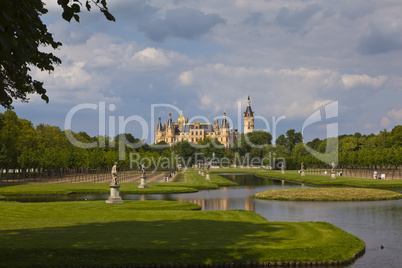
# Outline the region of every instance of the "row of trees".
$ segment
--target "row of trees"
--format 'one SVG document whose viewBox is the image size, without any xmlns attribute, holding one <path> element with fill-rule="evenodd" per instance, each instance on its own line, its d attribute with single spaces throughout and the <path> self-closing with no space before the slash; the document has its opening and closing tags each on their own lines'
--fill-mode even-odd
<svg viewBox="0 0 402 268">
<path fill-rule="evenodd" d="M 191 166 L 200 162 L 210 161 L 227 166 L 233 164 L 239 165 L 268 166 L 275 168 L 280 168 L 280 163 L 284 161 L 287 169 L 299 169 L 302 161 L 306 167 L 322 167 L 327 168 L 329 163 L 333 162 L 343 169 L 357 168 L 376 169 L 383 167 L 391 167 L 396 169 L 402 164 L 402 126 L 397 126 L 390 132 L 385 130 L 376 135 L 362 135 L 358 133 L 321 140 L 317 138 L 306 144 L 302 143 L 302 134 L 292 129 L 279 136 L 273 146 L 271 134 L 263 131 L 257 131 L 246 134 L 241 134 L 232 148 L 226 148 L 217 140 L 208 138 L 201 141 L 196 145 L 183 141 L 170 146 L 163 142 L 151 146 L 135 138 L 130 134 L 120 134 L 115 137 L 91 137 L 86 132 L 72 133 L 75 139 L 86 144 L 95 143 L 94 148 L 81 148 L 74 145 L 68 139 L 66 133 L 58 127 L 42 124 L 34 127 L 29 120 L 18 118 L 15 112 L 8 110 L 0 115 L 0 177 L 10 177 L 10 170 L 14 177 L 45 176 L 63 176 L 67 170 L 77 173 L 92 172 L 99 169 L 109 169 L 117 160 L 121 169 L 138 169 L 144 162 L 148 169 L 171 170 L 179 163 L 183 166 Z"/>
<path fill-rule="evenodd" d="M 88 144 L 95 142 L 98 146 L 91 148 L 81 148 L 73 145 L 68 139 L 65 132 L 56 126 L 41 124 L 35 127 L 31 122 L 25 119 L 18 118 L 17 114 L 14 111 L 8 110 L 0 115 L 0 178 L 37 176 L 46 177 L 62 176 L 65 174 L 71 174 L 71 170 L 75 170 L 76 173 L 86 173 L 101 169 L 105 170 L 111 167 L 117 161 L 119 161 L 119 168 L 124 169 L 133 168 L 138 169 L 141 159 L 153 159 L 148 167 L 155 167 L 159 164 L 159 168 L 168 169 L 172 168 L 175 164 L 173 160 L 167 163 L 159 160 L 161 156 L 165 157 L 170 156 L 170 148 L 162 151 L 146 144 L 135 138 L 130 134 L 121 134 L 113 138 L 105 137 L 90 137 L 86 132 L 73 133 L 74 138 L 79 141 Z M 124 155 L 123 159 L 119 159 L 119 145 L 122 138 L 124 141 Z M 138 148 L 134 149 L 130 144 L 141 144 Z M 129 157 L 134 152 L 135 157 Z"/>
</svg>

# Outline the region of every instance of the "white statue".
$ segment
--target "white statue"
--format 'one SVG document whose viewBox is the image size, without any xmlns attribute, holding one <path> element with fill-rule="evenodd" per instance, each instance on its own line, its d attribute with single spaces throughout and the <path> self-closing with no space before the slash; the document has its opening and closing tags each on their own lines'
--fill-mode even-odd
<svg viewBox="0 0 402 268">
<path fill-rule="evenodd" d="M 334 168 L 335 170 L 336 164 L 334 163 L 331 164 L 332 168 L 331 173 L 334 173 L 335 172 Z"/>
<path fill-rule="evenodd" d="M 114 167 L 113 165 L 111 173 L 112 175 L 112 180 L 111 184 L 113 185 L 117 185 L 118 184 L 117 179 L 117 168 L 118 162 L 115 162 Z"/>
<path fill-rule="evenodd" d="M 143 162 L 141 172 L 142 172 L 142 176 L 145 177 L 146 173 L 145 165 Z"/>
</svg>

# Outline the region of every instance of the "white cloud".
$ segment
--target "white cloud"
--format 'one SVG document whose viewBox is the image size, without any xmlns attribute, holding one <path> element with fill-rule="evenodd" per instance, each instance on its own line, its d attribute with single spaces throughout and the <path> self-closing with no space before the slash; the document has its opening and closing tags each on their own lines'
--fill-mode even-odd
<svg viewBox="0 0 402 268">
<path fill-rule="evenodd" d="M 179 81 L 181 85 L 186 86 L 192 85 L 193 79 L 193 75 L 191 71 L 188 71 L 181 73 L 179 77 Z"/>
<path fill-rule="evenodd" d="M 387 116 L 388 116 L 394 119 L 395 120 L 400 123 L 402 122 L 402 109 L 397 109 L 393 108 L 392 110 L 387 112 Z"/>
<path fill-rule="evenodd" d="M 133 62 L 139 61 L 140 64 L 144 66 L 161 66 L 165 67 L 170 65 L 171 64 L 170 60 L 165 54 L 162 50 L 150 47 L 148 47 L 138 52 L 133 55 L 132 60 Z"/>
<path fill-rule="evenodd" d="M 387 81 L 388 77 L 384 75 L 380 75 L 376 77 L 372 77 L 365 74 L 361 75 L 353 74 L 355 75 L 343 74 L 342 77 L 342 81 L 347 89 L 348 89 L 359 86 L 368 86 L 376 88 L 383 86 L 386 81 Z"/>
<path fill-rule="evenodd" d="M 321 93 L 329 91 L 333 88 L 333 84 L 339 84 L 339 82 L 334 82 L 336 77 L 340 78 L 340 75 L 335 74 L 329 70 L 314 70 L 306 68 L 273 70 L 275 69 L 251 68 L 233 66 L 229 66 L 222 64 L 214 64 L 194 68 L 191 72 L 191 78 L 192 84 L 186 84 L 195 90 L 201 101 L 201 106 L 203 110 L 216 109 L 218 106 L 222 109 L 234 109 L 237 99 L 245 100 L 248 93 L 250 92 L 254 107 L 258 107 L 258 113 L 261 115 L 285 115 L 290 117 L 301 118 L 307 116 L 320 107 L 333 101 L 333 99 L 322 99 Z M 180 75 L 180 80 L 183 86 L 188 81 L 187 76 L 190 73 L 186 72 Z M 329 79 L 334 81 L 332 83 L 328 83 Z"/>
<path fill-rule="evenodd" d="M 382 117 L 381 121 L 380 123 L 381 127 L 385 128 L 389 126 L 390 126 L 391 122 L 390 121 L 387 117 Z"/>
<path fill-rule="evenodd" d="M 315 110 L 321 109 L 320 108 L 325 106 L 335 101 L 333 100 L 318 100 L 316 101 L 315 101 L 312 107 Z"/>
</svg>

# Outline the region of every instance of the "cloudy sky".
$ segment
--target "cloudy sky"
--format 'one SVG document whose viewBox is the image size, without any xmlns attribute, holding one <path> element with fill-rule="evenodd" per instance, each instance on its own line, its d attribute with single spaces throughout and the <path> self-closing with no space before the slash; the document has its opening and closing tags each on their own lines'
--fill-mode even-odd
<svg viewBox="0 0 402 268">
<path fill-rule="evenodd" d="M 55 0 L 45 0 L 49 12 L 43 19 L 56 40 L 63 43 L 62 49 L 54 52 L 63 62 L 51 75 L 33 70 L 34 78 L 44 81 L 50 98 L 49 105 L 33 95 L 29 104 L 15 102 L 15 110 L 19 117 L 31 120 L 35 125 L 43 122 L 65 128 L 66 115 L 70 115 L 72 131 L 85 131 L 92 135 L 99 134 L 99 120 L 106 119 L 105 130 L 100 131 L 110 136 L 121 131 L 130 132 L 153 143 L 152 133 L 159 115 L 165 123 L 171 110 L 174 121 L 181 111 L 191 120 L 214 120 L 226 111 L 235 128 L 242 129 L 242 113 L 245 109 L 249 92 L 256 117 L 256 128 L 266 130 L 277 136 L 292 128 L 301 131 L 309 116 L 318 111 L 322 120 L 306 127 L 303 132 L 307 141 L 316 137 L 325 138 L 327 123 L 338 124 L 339 134 L 376 133 L 402 123 L 402 2 L 398 0 L 371 1 L 367 0 L 340 1 L 226 0 L 151 0 L 108 0 L 108 8 L 117 20 L 109 23 L 95 7 L 90 12 L 82 11 L 80 23 L 64 21 Z M 331 116 L 325 115 L 325 105 L 336 103 L 337 111 Z"/>
</svg>

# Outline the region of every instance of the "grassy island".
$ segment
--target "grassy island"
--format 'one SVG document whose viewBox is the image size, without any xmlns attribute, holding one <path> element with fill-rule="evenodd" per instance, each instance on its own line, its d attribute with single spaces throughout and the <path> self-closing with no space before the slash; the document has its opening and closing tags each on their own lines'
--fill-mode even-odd
<svg viewBox="0 0 402 268">
<path fill-rule="evenodd" d="M 256 213 L 245 211 L 191 211 L 199 207 L 193 204 L 171 201 L 127 201 L 121 204 L 107 204 L 103 201 L 84 202 L 19 203 L 15 202 L 0 202 L 0 257 L 0 267 L 101 266 L 127 266 L 161 264 L 196 264 L 219 263 L 272 262 L 288 261 L 293 262 L 321 262 L 330 263 L 351 260 L 364 250 L 364 241 L 330 224 L 321 222 L 269 222 Z"/>
<path fill-rule="evenodd" d="M 385 190 L 374 189 L 358 188 L 349 188 L 343 187 L 341 188 L 311 188 L 291 189 L 271 190 L 260 193 L 254 195 L 254 197 L 258 199 L 277 200 L 311 201 L 372 201 L 385 200 L 402 199 L 402 194 L 393 191 Z"/>
</svg>

